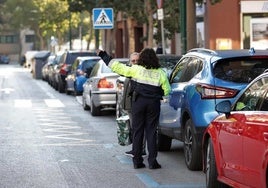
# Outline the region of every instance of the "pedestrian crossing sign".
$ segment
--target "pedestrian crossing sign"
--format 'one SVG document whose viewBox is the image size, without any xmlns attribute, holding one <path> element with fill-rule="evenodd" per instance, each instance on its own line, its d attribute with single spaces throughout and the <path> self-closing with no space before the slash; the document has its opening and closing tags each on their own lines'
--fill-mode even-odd
<svg viewBox="0 0 268 188">
<path fill-rule="evenodd" d="M 111 8 L 94 8 L 93 11 L 93 28 L 96 29 L 112 29 L 113 27 L 113 9 Z"/>
</svg>

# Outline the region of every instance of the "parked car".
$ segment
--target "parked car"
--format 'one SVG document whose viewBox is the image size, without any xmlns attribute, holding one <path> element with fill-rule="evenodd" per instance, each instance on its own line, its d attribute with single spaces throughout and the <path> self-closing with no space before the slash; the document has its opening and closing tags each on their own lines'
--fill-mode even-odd
<svg viewBox="0 0 268 188">
<path fill-rule="evenodd" d="M 55 54 L 55 57 L 51 65 L 51 66 L 48 67 L 48 82 L 53 88 L 57 90 L 58 89 L 58 85 L 56 81 L 56 70 L 59 63 L 59 61 L 63 53 L 64 52 L 59 52 Z"/>
<path fill-rule="evenodd" d="M 114 110 L 116 106 L 116 79 L 120 76 L 112 71 L 103 61 L 104 60 L 99 60 L 98 62 L 93 68 L 89 77 L 83 86 L 82 101 L 83 106 L 84 110 L 86 110 L 90 109 L 91 115 L 93 116 L 97 116 L 101 114 L 101 110 L 108 109 L 112 109 Z M 118 61 L 122 62 L 119 58 Z"/>
<path fill-rule="evenodd" d="M 268 73 L 264 73 L 249 84 L 249 85 L 236 102 L 232 106 L 230 101 L 226 100 L 221 102 L 216 105 L 216 111 L 221 114 L 213 120 L 207 128 L 204 134 L 202 143 L 203 159 L 203 170 L 206 175 L 206 184 L 208 188 L 220 187 L 223 183 L 233 187 L 255 187 L 264 188 L 268 186 L 268 118 Z"/>
<path fill-rule="evenodd" d="M 221 50 L 215 51 L 200 48 L 202 49 L 193 49 L 184 55 L 172 70 L 169 79 L 171 86 L 171 92 L 161 103 L 161 110 L 158 131 L 158 149 L 161 151 L 167 151 L 171 149 L 172 139 L 176 139 L 182 141 L 184 146 L 184 153 L 186 166 L 191 170 L 202 170 L 202 159 L 201 146 L 203 133 L 209 124 L 218 114 L 215 110 L 215 105 L 221 101 L 228 99 L 232 103 L 236 100 L 238 96 L 252 80 L 262 73 L 268 68 L 268 50 Z"/>
<path fill-rule="evenodd" d="M 65 51 L 60 57 L 58 65 L 56 67 L 55 75 L 55 79 L 57 87 L 57 90 L 61 93 L 65 92 L 65 86 L 66 82 L 65 79 L 66 77 L 68 72 L 69 72 L 72 65 L 77 57 L 90 56 L 96 56 L 96 54 L 95 52 L 83 51 Z"/>
<path fill-rule="evenodd" d="M 55 58 L 55 55 L 50 55 L 47 60 L 47 61 L 43 67 L 42 68 L 42 80 L 47 81 L 48 83 L 49 77 L 49 70 L 52 65 L 53 67 L 53 62 Z"/>
<path fill-rule="evenodd" d="M 158 58 L 159 58 L 159 62 L 161 66 L 167 73 L 169 75 L 173 67 L 174 67 L 181 57 L 182 56 L 180 56 L 173 54 L 157 54 Z M 124 91 L 124 87 L 125 77 L 121 76 L 117 79 L 116 83 L 117 87 L 116 100 L 117 100 L 116 105 L 116 117 L 118 118 L 121 116 L 126 114 L 122 108 L 122 104 L 121 103 L 122 99 L 123 95 Z M 125 60 L 128 61 L 128 59 Z M 126 61 L 125 63 L 127 63 Z"/>
<path fill-rule="evenodd" d="M 10 59 L 8 55 L 0 55 L 0 64 L 9 64 L 10 63 Z"/>
<path fill-rule="evenodd" d="M 94 66 L 101 58 L 98 56 L 86 56 L 84 57 L 77 57 L 71 68 L 71 70 L 67 75 L 65 81 L 66 79 L 66 93 L 69 94 L 73 93 L 75 95 L 81 95 L 83 91 L 83 85 L 87 79 L 91 72 Z"/>
</svg>

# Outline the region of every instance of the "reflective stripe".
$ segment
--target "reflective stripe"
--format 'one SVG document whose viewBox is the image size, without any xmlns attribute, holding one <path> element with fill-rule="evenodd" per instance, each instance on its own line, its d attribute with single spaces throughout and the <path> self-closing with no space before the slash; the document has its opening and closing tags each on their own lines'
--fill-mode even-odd
<svg viewBox="0 0 268 188">
<path fill-rule="evenodd" d="M 160 86 L 164 92 L 164 95 L 167 95 L 170 91 L 171 90 L 168 79 L 166 74 L 161 68 L 155 69 L 145 69 L 147 68 L 140 66 L 142 65 L 137 65 L 127 66 L 115 60 L 111 60 L 109 64 L 109 67 L 115 72 L 126 77 L 131 77 L 133 81 L 136 81 L 137 83 L 146 84 L 153 86 Z"/>
<path fill-rule="evenodd" d="M 160 83 L 158 81 L 154 80 L 143 80 L 140 78 L 133 78 L 131 79 L 137 82 L 137 83 L 148 84 L 154 86 L 160 86 Z"/>
</svg>

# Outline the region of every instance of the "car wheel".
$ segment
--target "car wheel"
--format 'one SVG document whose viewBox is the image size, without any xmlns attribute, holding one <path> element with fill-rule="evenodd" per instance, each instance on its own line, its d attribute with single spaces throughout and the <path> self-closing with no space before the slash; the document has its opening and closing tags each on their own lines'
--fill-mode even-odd
<svg viewBox="0 0 268 188">
<path fill-rule="evenodd" d="M 91 99 L 90 107 L 90 111 L 92 116 L 99 116 L 100 114 L 100 107 L 96 107 Z"/>
<path fill-rule="evenodd" d="M 70 93 L 72 92 L 68 90 L 68 87 L 66 83 L 65 88 L 65 93 L 68 95 L 72 94 Z"/>
<path fill-rule="evenodd" d="M 77 86 L 76 81 L 74 84 L 74 90 L 73 94 L 74 96 L 78 96 L 81 95 L 81 92 L 79 92 Z"/>
<path fill-rule="evenodd" d="M 82 99 L 82 105 L 84 110 L 89 110 L 90 109 L 88 105 L 86 104 L 86 100 L 83 96 Z"/>
<path fill-rule="evenodd" d="M 64 93 L 65 89 L 63 81 L 62 82 L 60 78 L 58 85 L 58 90 L 60 93 Z"/>
<path fill-rule="evenodd" d="M 169 137 L 160 133 L 157 133 L 157 142 L 158 150 L 161 151 L 169 151 L 171 148 L 172 140 L 173 139 Z"/>
<path fill-rule="evenodd" d="M 217 178 L 218 174 L 216 166 L 216 162 L 215 157 L 213 145 L 211 139 L 209 138 L 206 150 L 205 162 L 205 166 L 206 182 L 206 187 L 209 188 L 216 188 L 214 187 L 223 188 L 228 188 L 230 187 L 225 184 L 222 184 L 224 183 L 218 181 Z"/>
<path fill-rule="evenodd" d="M 198 146 L 196 135 L 194 133 L 193 128 L 193 124 L 191 119 L 189 119 L 186 121 L 184 133 L 184 153 L 186 166 L 187 166 L 189 170 L 201 170 L 202 168 L 202 160 L 201 147 Z"/>
</svg>

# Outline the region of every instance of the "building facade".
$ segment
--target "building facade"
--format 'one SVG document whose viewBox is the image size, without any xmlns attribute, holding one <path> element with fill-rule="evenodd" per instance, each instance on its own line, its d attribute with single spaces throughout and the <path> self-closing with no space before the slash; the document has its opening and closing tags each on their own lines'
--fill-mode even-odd
<svg viewBox="0 0 268 188">
<path fill-rule="evenodd" d="M 268 49 L 268 1 L 254 0 L 222 0 L 221 2 L 214 5 L 207 3 L 204 4 L 205 8 L 204 13 L 204 36 L 205 40 L 204 44 L 206 48 L 215 49 L 247 49 L 253 47 L 256 49 Z"/>
<path fill-rule="evenodd" d="M 219 3 L 212 5 L 206 0 L 204 0 L 204 8 L 202 21 L 197 23 L 197 36 L 196 47 L 203 47 L 215 50 L 218 49 L 247 49 L 253 47 L 256 49 L 268 49 L 268 0 L 223 0 Z M 136 51 L 141 51 L 146 45 L 144 42 L 145 33 L 147 33 L 147 29 L 145 25 L 138 25 L 133 19 L 124 17 L 124 14 L 118 14 L 116 20 L 114 29 L 101 31 L 102 41 L 102 45 L 111 53 L 116 57 L 128 57 L 131 52 Z M 27 51 L 35 49 L 35 37 L 33 31 L 29 30 L 23 30 L 19 32 L 1 31 L 0 36 L 0 55 L 8 55 L 11 61 L 19 61 L 22 55 Z M 170 49 L 170 53 L 181 55 L 181 46 L 180 34 L 176 34 L 172 40 L 167 42 Z"/>
</svg>

